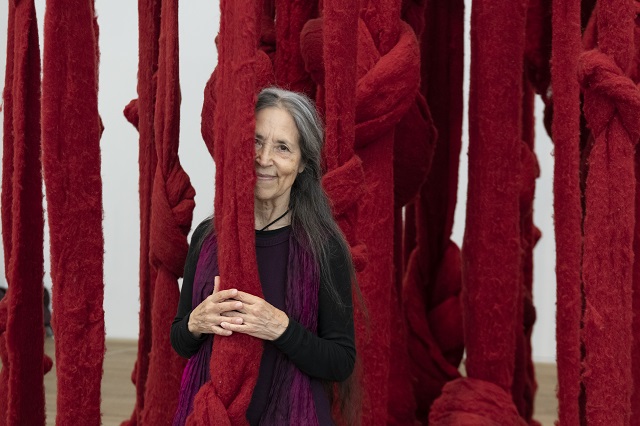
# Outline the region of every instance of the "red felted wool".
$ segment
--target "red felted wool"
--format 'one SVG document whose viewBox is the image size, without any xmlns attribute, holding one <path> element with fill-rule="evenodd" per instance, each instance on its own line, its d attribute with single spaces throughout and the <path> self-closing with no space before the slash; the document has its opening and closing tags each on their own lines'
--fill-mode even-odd
<svg viewBox="0 0 640 426">
<path fill-rule="evenodd" d="M 403 291 L 403 306 L 409 333 L 409 347 L 418 420 L 426 424 L 432 402 L 437 398 L 446 382 L 459 377 L 458 368 L 463 352 L 462 320 L 459 296 L 461 287 L 459 249 L 450 240 L 456 201 L 458 166 L 461 141 L 462 107 L 463 22 L 464 12 L 462 1 L 448 2 L 435 0 L 427 2 L 423 13 L 424 29 L 421 35 L 421 92 L 426 96 L 438 135 L 433 162 L 426 181 L 422 187 L 412 209 L 415 223 L 417 246 L 410 255 Z M 404 240 L 412 239 L 413 227 L 408 227 Z"/>
<path fill-rule="evenodd" d="M 532 358 L 531 337 L 536 316 L 532 295 L 533 285 L 533 250 L 540 236 L 540 232 L 533 223 L 533 213 L 535 189 L 535 182 L 540 173 L 537 158 L 534 152 L 535 125 L 534 108 L 534 92 L 530 83 L 526 79 L 523 83 L 522 114 L 522 138 L 519 181 L 520 185 L 519 198 L 520 230 L 521 262 L 521 269 L 520 298 L 522 302 L 518 307 L 517 318 L 521 320 L 523 325 L 522 330 L 516 336 L 516 353 L 513 385 L 511 390 L 514 402 L 521 416 L 530 424 L 540 424 L 532 420 L 534 408 L 535 393 L 537 388 Z"/>
<path fill-rule="evenodd" d="M 223 108 L 215 108 L 214 157 L 216 164 L 215 226 L 221 251 L 218 258 L 222 280 L 220 288 L 235 288 L 262 297 L 255 256 L 255 243 L 253 207 L 254 203 L 253 189 L 255 184 L 253 168 L 254 153 L 251 142 L 254 138 L 256 89 L 256 68 L 257 10 L 253 4 L 226 0 L 222 0 L 220 30 L 218 37 L 218 63 L 215 81 L 215 98 L 227 100 Z M 262 352 L 262 340 L 236 332 L 232 337 L 214 338 L 210 369 L 212 379 L 201 388 L 194 401 L 194 410 L 187 420 L 188 425 L 247 425 L 246 413 L 258 375 L 260 359 Z"/>
<path fill-rule="evenodd" d="M 300 34 L 304 25 L 308 20 L 317 17 L 317 2 L 309 1 L 276 0 L 277 17 L 275 24 L 276 48 L 274 62 L 276 84 L 289 90 L 303 92 L 310 96 L 315 94 L 316 85 L 304 68 L 304 62 L 300 53 Z"/>
<path fill-rule="evenodd" d="M 582 210 L 580 196 L 580 154 L 579 150 L 580 114 L 579 84 L 576 77 L 578 58 L 581 51 L 580 18 L 580 0 L 570 0 L 563 3 L 553 2 L 552 24 L 553 36 L 552 61 L 553 113 L 552 134 L 554 145 L 554 210 L 556 250 L 557 304 L 556 327 L 558 386 L 559 424 L 564 425 L 580 425 L 579 399 L 581 382 L 580 371 L 581 366 L 580 337 L 582 300 L 580 271 L 582 246 L 581 235 Z"/>
<path fill-rule="evenodd" d="M 151 277 L 155 276 L 151 294 L 151 349 L 142 410 L 140 416 L 140 424 L 170 424 L 176 409 L 181 378 L 185 360 L 175 353 L 171 346 L 168 326 L 175 315 L 179 297 L 178 279 L 182 274 L 188 247 L 186 238 L 191 225 L 195 192 L 178 159 L 179 135 L 180 100 L 178 49 L 178 0 L 162 0 L 161 6 L 157 84 L 154 120 L 154 138 L 157 158 L 151 201 L 149 255 L 151 266 Z"/>
<path fill-rule="evenodd" d="M 584 94 L 584 112 L 595 141 L 589 155 L 589 173 L 586 184 L 586 211 L 584 223 L 584 243 L 583 270 L 585 302 L 584 327 L 585 372 L 583 376 L 586 398 L 586 416 L 589 423 L 600 424 L 629 424 L 631 412 L 630 403 L 633 379 L 629 373 L 632 347 L 632 291 L 633 245 L 635 225 L 635 148 L 640 136 L 640 92 L 635 84 L 626 74 L 630 68 L 634 57 L 634 20 L 636 11 L 632 1 L 620 1 L 598 5 L 597 25 L 598 49 L 581 54 L 579 74 Z"/>
<path fill-rule="evenodd" d="M 632 311 L 636 313 L 640 311 L 640 152 L 637 151 L 635 160 L 636 166 L 636 217 L 634 245 L 633 290 L 633 304 Z M 631 401 L 632 412 L 630 418 L 637 422 L 640 422 L 640 315 L 636 314 L 633 317 L 633 335 L 632 358 L 633 391 Z M 634 65 L 631 70 L 630 75 L 636 85 L 640 82 L 640 47 L 640 3 L 636 2 L 636 15 L 635 22 L 634 43 L 636 47 L 635 52 Z M 632 425 L 637 426 L 637 424 L 632 423 Z"/>
<path fill-rule="evenodd" d="M 433 405 L 429 419 L 429 424 L 447 426 L 523 426 L 528 425 L 519 415 L 513 404 L 510 394 L 501 387 L 486 381 L 470 378 L 462 378 L 450 382 L 445 385 L 441 396 Z"/>
<path fill-rule="evenodd" d="M 519 314 L 521 278 L 519 201 L 520 187 L 521 126 L 522 82 L 527 1 L 489 1 L 477 0 L 473 2 L 471 29 L 471 77 L 469 111 L 469 179 L 466 224 L 462 259 L 464 326 L 468 376 L 496 385 L 506 392 L 511 392 L 515 365 L 516 337 L 522 328 L 522 319 Z M 488 409 L 484 400 L 474 398 L 467 405 L 467 413 L 460 419 L 472 425 L 474 417 Z M 447 412 L 455 412 L 456 403 L 445 403 L 436 416 L 435 405 L 431 414 L 435 424 L 446 424 Z M 514 403 L 509 397 L 500 408 L 504 413 Z"/>
<path fill-rule="evenodd" d="M 154 119 L 159 48 L 160 12 L 161 4 L 159 0 L 138 0 L 139 57 L 138 70 L 138 98 L 130 103 L 125 110 L 125 116 L 139 130 L 139 163 L 140 253 L 139 266 L 140 308 L 139 319 L 138 352 L 134 369 L 132 373 L 132 380 L 136 387 L 136 404 L 131 418 L 122 424 L 126 426 L 133 426 L 141 423 L 141 414 L 145 404 L 145 395 L 149 366 L 149 360 L 152 347 L 152 325 L 151 321 L 152 303 L 152 284 L 156 279 L 156 273 L 150 266 L 149 258 L 150 228 L 153 182 L 157 161 L 154 133 Z"/>
<path fill-rule="evenodd" d="M 98 29 L 92 2 L 77 0 L 47 0 L 44 33 L 44 61 L 42 95 L 42 123 L 43 165 L 47 198 L 51 251 L 51 273 L 53 284 L 53 327 L 56 338 L 57 396 L 57 410 L 56 423 L 63 425 L 92 425 L 100 423 L 100 388 L 104 351 L 103 272 L 102 189 L 100 170 L 100 137 L 102 131 L 97 102 L 98 77 Z"/>
<path fill-rule="evenodd" d="M 7 49 L 7 68 L 3 98 L 4 109 L 2 203 L 2 215 L 6 278 L 9 286 L 7 295 L 3 298 L 0 313 L 0 356 L 2 360 L 2 373 L 0 377 L 0 425 L 36 425 L 45 423 L 43 370 L 44 356 L 44 336 L 42 303 L 43 291 L 43 231 L 42 182 L 40 154 L 40 54 L 35 6 L 33 0 L 11 1 L 9 6 L 8 44 Z"/>
</svg>

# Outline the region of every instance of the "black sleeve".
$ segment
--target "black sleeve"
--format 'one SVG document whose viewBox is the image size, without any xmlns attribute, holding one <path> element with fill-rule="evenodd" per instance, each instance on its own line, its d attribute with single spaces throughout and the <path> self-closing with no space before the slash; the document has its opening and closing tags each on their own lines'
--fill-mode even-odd
<svg viewBox="0 0 640 426">
<path fill-rule="evenodd" d="M 197 242 L 202 238 L 207 222 L 207 220 L 198 226 L 192 235 L 191 242 L 186 259 L 184 270 L 183 280 L 177 312 L 172 324 L 170 336 L 171 344 L 175 351 L 182 357 L 189 358 L 195 354 L 208 336 L 203 334 L 200 338 L 195 338 L 188 329 L 189 316 L 192 310 L 192 299 L 193 283 L 199 254 L 200 246 Z"/>
<path fill-rule="evenodd" d="M 295 321 L 291 319 L 285 332 L 277 339 L 273 343 L 277 348 L 287 355 L 292 362 L 302 371 L 311 377 L 322 380 L 333 381 L 342 381 L 348 378 L 353 370 L 356 356 L 350 272 L 346 265 L 346 254 L 337 242 L 331 243 L 330 271 L 340 304 L 335 299 L 325 284 L 321 280 L 319 293 L 318 334 L 314 334 Z"/>
</svg>

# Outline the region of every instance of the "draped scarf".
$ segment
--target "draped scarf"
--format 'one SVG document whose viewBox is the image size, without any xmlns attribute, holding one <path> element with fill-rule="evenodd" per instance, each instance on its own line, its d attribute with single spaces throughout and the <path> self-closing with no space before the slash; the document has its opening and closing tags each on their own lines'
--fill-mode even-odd
<svg viewBox="0 0 640 426">
<path fill-rule="evenodd" d="M 318 424 L 309 376 L 301 372 L 283 353 L 279 352 L 276 363 L 267 406 L 260 419 L 260 425 L 268 426 L 286 424 L 304 424 L 314 426 Z M 285 309 L 290 318 L 298 322 L 313 333 L 317 333 L 319 279 L 318 268 L 310 250 L 307 245 L 303 246 L 293 234 L 289 239 L 289 251 L 287 267 L 287 281 L 285 289 Z M 210 380 L 209 367 L 214 340 L 214 334 L 209 334 L 195 355 L 190 358 L 185 367 L 182 378 L 178 406 L 172 426 L 182 426 L 193 409 L 193 401 L 200 387 Z M 219 275 L 217 256 L 218 250 L 217 241 L 214 232 L 203 241 L 196 268 L 193 286 L 192 306 L 197 306 L 213 292 L 215 275 Z"/>
</svg>

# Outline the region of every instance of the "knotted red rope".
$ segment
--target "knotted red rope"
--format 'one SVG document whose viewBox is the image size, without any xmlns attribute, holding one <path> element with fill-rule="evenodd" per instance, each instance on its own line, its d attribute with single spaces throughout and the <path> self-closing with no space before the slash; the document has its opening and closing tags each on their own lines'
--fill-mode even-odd
<svg viewBox="0 0 640 426">
<path fill-rule="evenodd" d="M 156 101 L 154 119 L 154 136 L 157 159 L 151 201 L 149 256 L 152 274 L 155 278 L 151 295 L 151 349 L 141 419 L 141 424 L 170 424 L 176 409 L 180 381 L 185 361 L 174 352 L 170 343 L 168 326 L 175 314 L 179 297 L 178 278 L 182 275 L 188 247 L 186 238 L 191 225 L 195 192 L 178 159 L 180 100 L 178 50 L 178 0 L 162 0 L 161 7 Z"/>
<path fill-rule="evenodd" d="M 51 273 L 53 284 L 53 327 L 56 337 L 56 362 L 58 387 L 56 424 L 67 425 L 100 424 L 100 388 L 104 350 L 103 275 L 102 188 L 100 170 L 100 138 L 102 130 L 97 104 L 98 72 L 98 28 L 95 16 L 93 2 L 78 0 L 47 0 L 44 33 L 44 61 L 42 93 L 42 127 L 43 161 L 47 200 L 51 250 Z"/>
<path fill-rule="evenodd" d="M 626 74 L 633 57 L 633 34 L 635 11 L 632 1 L 621 1 L 608 4 L 600 3 L 597 11 L 598 49 L 583 53 L 580 58 L 579 76 L 584 93 L 584 112 L 595 141 L 589 155 L 589 167 L 586 185 L 586 212 L 584 222 L 584 245 L 583 270 L 585 302 L 584 323 L 585 370 L 583 377 L 586 395 L 586 414 L 588 421 L 597 424 L 626 424 L 630 421 L 631 407 L 630 402 L 633 380 L 630 373 L 632 342 L 632 288 L 633 248 L 635 224 L 635 148 L 640 136 L 640 92 L 635 84 Z"/>
<path fill-rule="evenodd" d="M 216 166 L 215 224 L 219 245 L 225 249 L 219 256 L 222 288 L 236 288 L 262 297 L 255 258 L 255 243 L 253 210 L 254 200 L 253 192 L 254 184 L 252 141 L 254 137 L 255 119 L 254 115 L 256 82 L 256 70 L 257 10 L 256 5 L 226 0 L 222 0 L 220 32 L 218 39 L 218 64 L 215 74 L 215 99 L 230 99 L 223 108 L 215 108 L 214 144 L 213 149 Z M 193 413 L 188 418 L 188 425 L 243 425 L 247 423 L 245 415 L 257 380 L 263 342 L 250 336 L 238 333 L 230 337 L 214 340 L 211 362 L 211 381 L 204 385 L 196 396 Z"/>
<path fill-rule="evenodd" d="M 136 386 L 136 404 L 130 420 L 124 422 L 122 426 L 134 426 L 141 423 L 140 416 L 145 405 L 144 397 L 149 368 L 149 359 L 152 343 L 152 326 L 151 319 L 152 297 L 152 284 L 156 278 L 150 267 L 149 256 L 151 206 L 153 183 L 157 162 L 157 157 L 154 136 L 155 99 L 157 87 L 157 78 L 160 20 L 160 8 L 161 4 L 159 0 L 138 0 L 139 55 L 138 74 L 138 98 L 130 103 L 125 109 L 125 116 L 139 130 L 139 166 L 140 250 L 139 269 L 140 305 L 139 322 L 138 353 L 131 379 Z"/>
<path fill-rule="evenodd" d="M 359 354 L 363 364 L 363 386 L 365 394 L 362 424 L 387 423 L 391 351 L 388 346 L 391 341 L 391 306 L 399 307 L 399 302 L 392 299 L 393 279 L 393 215 L 394 205 L 393 182 L 393 136 L 395 127 L 415 100 L 418 81 L 418 49 L 415 36 L 409 26 L 400 23 L 399 2 L 390 1 L 362 6 L 363 20 L 358 24 L 355 113 L 355 140 L 353 148 L 342 140 L 334 156 L 327 142 L 327 159 L 333 159 L 335 166 L 328 162 L 328 168 L 359 167 L 356 160 L 348 161 L 355 153 L 361 160 L 364 173 L 364 191 L 360 192 L 359 210 L 356 222 L 339 222 L 350 242 L 359 241 L 361 245 L 352 249 L 357 267 L 365 267 L 357 276 L 367 308 L 370 314 L 368 328 L 376 331 L 376 339 L 368 339 L 368 329 L 361 323 L 356 324 Z M 345 51 L 352 55 L 357 45 L 344 43 L 339 37 L 347 37 L 345 33 L 349 29 L 334 29 L 325 14 L 322 38 L 317 35 L 318 23 L 309 22 L 302 38 L 302 53 L 307 67 L 318 84 L 324 86 L 325 94 L 343 83 L 322 72 L 332 67 L 339 68 Z M 352 120 L 346 102 L 343 112 L 335 118 L 342 127 Z M 325 178 L 325 187 L 332 200 L 339 195 L 328 186 L 331 170 Z M 327 109 L 335 101 L 326 96 Z M 365 246 L 368 259 L 366 264 L 358 259 L 364 259 Z M 358 176 L 356 172 L 349 172 L 344 175 Z M 333 114 L 327 113 L 327 120 L 331 120 Z M 352 229 L 354 238 L 349 238 Z M 328 32 L 330 27 L 334 36 Z"/>
<path fill-rule="evenodd" d="M 463 352 L 462 316 L 459 298 L 461 286 L 459 249 L 450 239 L 456 202 L 458 165 L 461 142 L 462 107 L 463 5 L 461 1 L 453 2 L 429 1 L 422 13 L 424 30 L 421 34 L 421 93 L 427 97 L 433 122 L 438 130 L 437 142 L 428 155 L 418 158 L 424 162 L 433 159 L 429 173 L 413 204 L 407 208 L 416 214 L 407 217 L 407 222 L 411 220 L 416 225 L 405 227 L 405 255 L 408 259 L 403 290 L 403 309 L 409 331 L 408 349 L 411 356 L 411 368 L 414 378 L 413 387 L 417 405 L 417 419 L 426 424 L 431 404 L 440 394 L 445 383 L 459 376 L 458 368 Z M 435 143 L 436 135 L 426 131 L 410 134 L 406 146 L 420 135 L 428 144 L 431 137 Z M 408 186 L 406 180 L 400 181 L 396 173 L 396 185 Z M 407 10 L 413 17 L 410 21 L 415 21 L 415 10 Z M 421 24 L 416 22 L 413 27 L 422 28 Z M 396 143 L 400 136 L 396 132 Z"/>
<path fill-rule="evenodd" d="M 515 369 L 516 339 L 522 329 L 521 304 L 520 206 L 519 201 L 521 186 L 519 181 L 522 144 L 521 112 L 522 106 L 521 98 L 527 1 L 489 1 L 475 0 L 473 4 L 471 30 L 472 55 L 469 112 L 469 178 L 466 227 L 463 250 L 463 291 L 464 325 L 468 376 L 497 386 L 507 393 L 511 391 Z M 495 420 L 489 414 L 489 402 L 476 393 L 467 403 L 464 411 L 460 411 L 458 398 L 466 398 L 461 391 L 454 390 L 449 397 L 446 393 L 434 402 L 429 419 L 434 424 L 451 424 L 452 420 L 472 424 L 491 424 Z M 512 398 L 495 399 L 499 411 L 504 414 L 515 411 Z M 507 424 L 525 424 L 524 420 L 513 415 Z"/>
<path fill-rule="evenodd" d="M 580 424 L 579 408 L 581 355 L 580 350 L 580 335 L 582 308 L 581 273 L 582 239 L 581 235 L 582 210 L 580 196 L 580 154 L 579 150 L 580 116 L 579 84 L 577 80 L 578 56 L 581 50 L 580 17 L 580 1 L 553 2 L 552 24 L 553 38 L 552 58 L 553 116 L 552 133 L 555 151 L 554 174 L 554 207 L 556 254 L 557 304 L 556 326 L 559 420 L 561 425 Z"/>
<path fill-rule="evenodd" d="M 40 155 L 40 54 L 36 16 L 33 0 L 10 0 L 5 85 L 3 96 L 4 115 L 2 181 L 2 229 L 5 260 L 5 273 L 9 286 L 7 294 L 0 303 L 0 358 L 3 362 L 0 377 L 0 425 L 45 424 L 43 369 L 46 373 L 51 367 L 51 360 L 44 356 L 43 299 L 43 234 L 42 181 Z"/>
</svg>

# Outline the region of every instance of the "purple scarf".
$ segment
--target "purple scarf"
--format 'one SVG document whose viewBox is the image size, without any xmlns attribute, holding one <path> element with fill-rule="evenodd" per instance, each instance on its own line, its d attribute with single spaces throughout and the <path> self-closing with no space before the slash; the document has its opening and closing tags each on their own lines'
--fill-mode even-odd
<svg viewBox="0 0 640 426">
<path fill-rule="evenodd" d="M 303 424 L 313 426 L 317 426 L 318 422 L 309 377 L 303 373 L 283 354 L 279 353 L 276 364 L 267 406 L 258 424 L 266 426 Z M 285 307 L 288 315 L 313 333 L 317 332 L 319 277 L 316 264 L 310 250 L 303 248 L 292 234 L 289 240 L 288 275 L 286 286 Z M 183 373 L 178 406 L 172 426 L 183 426 L 192 410 L 195 396 L 201 386 L 211 379 L 209 368 L 214 335 L 209 335 L 197 353 L 189 359 Z M 213 233 L 203 243 L 197 264 L 193 286 L 192 306 L 196 306 L 213 292 L 214 277 L 219 274 L 217 259 L 217 241 Z"/>
</svg>

